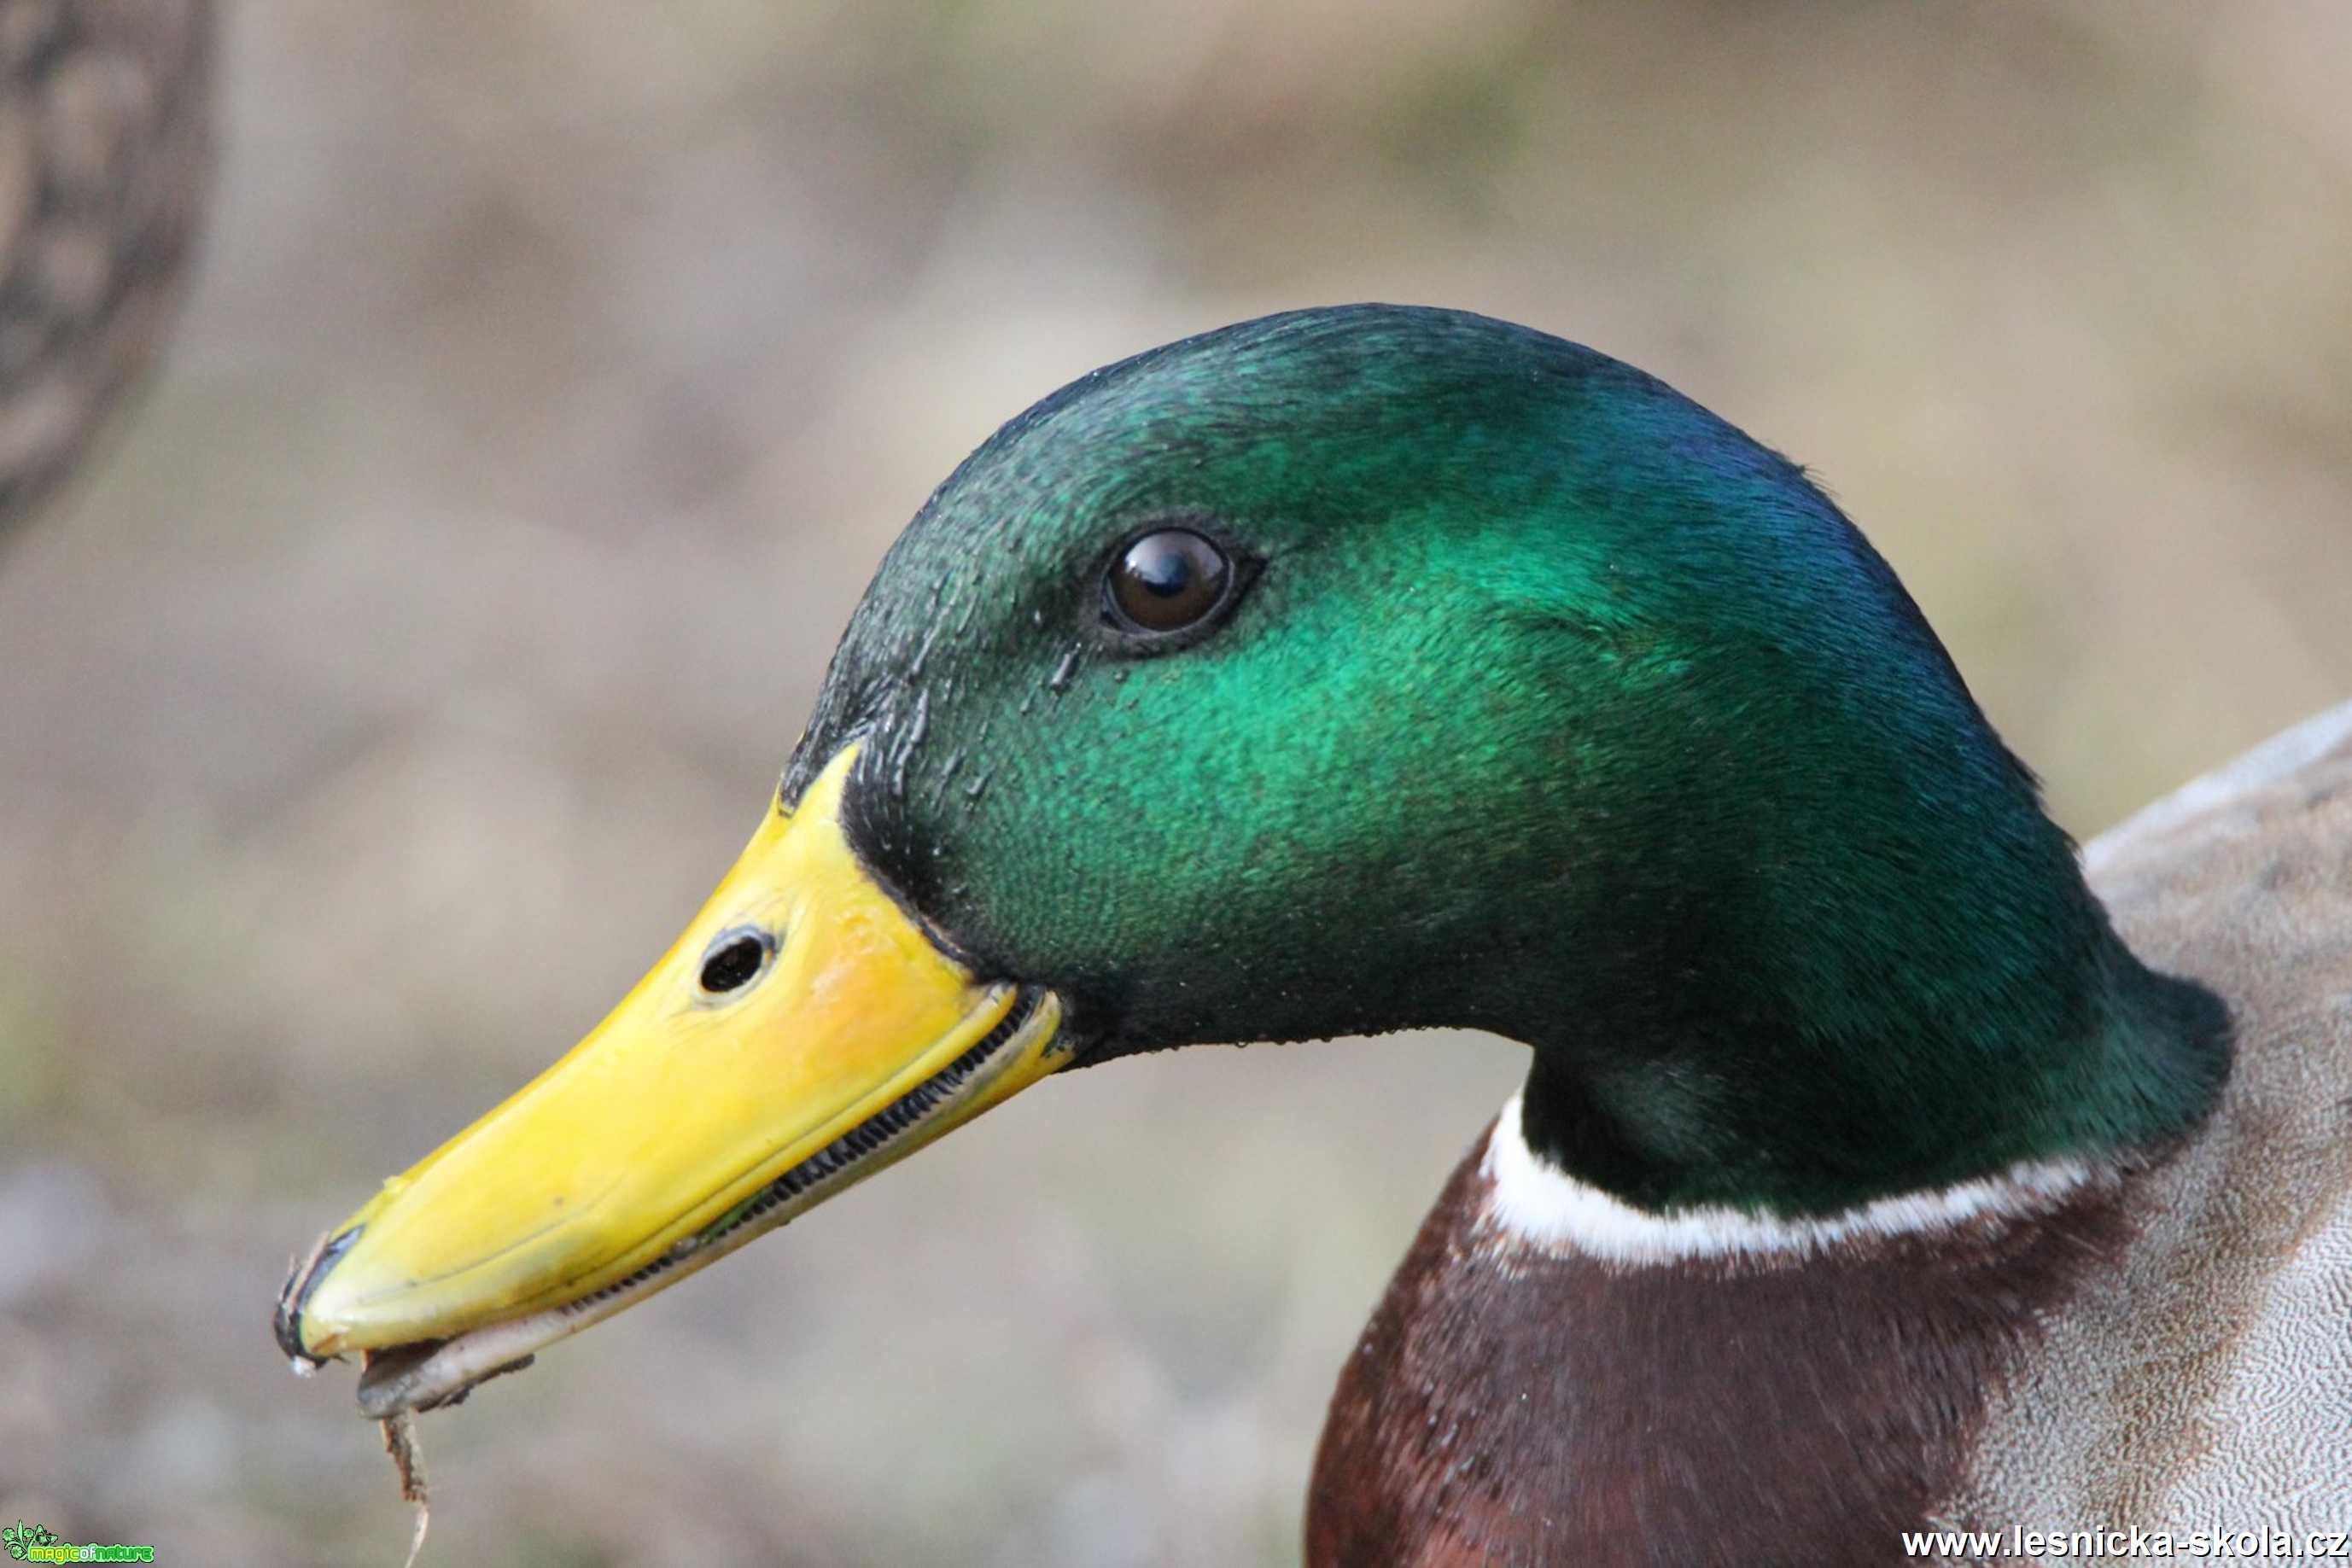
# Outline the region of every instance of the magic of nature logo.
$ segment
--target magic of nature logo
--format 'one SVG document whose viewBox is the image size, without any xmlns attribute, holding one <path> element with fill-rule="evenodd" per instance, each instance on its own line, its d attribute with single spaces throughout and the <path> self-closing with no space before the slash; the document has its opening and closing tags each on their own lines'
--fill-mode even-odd
<svg viewBox="0 0 2352 1568">
<path fill-rule="evenodd" d="M 12 1561 L 62 1563 L 90 1562 L 153 1562 L 153 1546 L 87 1543 L 78 1544 L 62 1542 L 47 1527 L 18 1521 L 0 1531 L 0 1542 Z"/>
</svg>

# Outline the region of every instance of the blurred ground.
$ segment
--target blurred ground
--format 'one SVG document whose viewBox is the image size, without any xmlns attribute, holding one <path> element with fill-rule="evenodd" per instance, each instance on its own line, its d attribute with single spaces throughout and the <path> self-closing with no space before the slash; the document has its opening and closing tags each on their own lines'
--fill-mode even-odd
<svg viewBox="0 0 2352 1568">
<path fill-rule="evenodd" d="M 2352 8 L 2303 5 L 1345 5 L 697 4 L 642 9 L 476 0 L 353 7 L 247 0 L 226 18 L 226 160 L 205 271 L 173 363 L 97 468 L 0 559 L 0 1514 L 192 1563 L 398 1562 L 409 1525 L 345 1373 L 296 1383 L 264 1323 L 289 1250 L 572 1041 L 672 936 L 753 824 L 865 574 L 930 486 L 996 423 L 1075 373 L 1166 338 L 1279 307 L 1368 298 L 1451 303 L 1523 319 L 1635 361 L 1817 469 L 1905 574 L 1993 715 L 2083 832 L 2352 687 Z M 422 1428 L 439 1497 L 427 1563 L 1228 1564 L 1292 1561 L 1307 1461 L 1337 1364 L 1444 1173 L 1511 1087 L 1519 1052 L 1491 1040 L 1419 1039 L 1143 1060 L 1057 1082 Z"/>
</svg>

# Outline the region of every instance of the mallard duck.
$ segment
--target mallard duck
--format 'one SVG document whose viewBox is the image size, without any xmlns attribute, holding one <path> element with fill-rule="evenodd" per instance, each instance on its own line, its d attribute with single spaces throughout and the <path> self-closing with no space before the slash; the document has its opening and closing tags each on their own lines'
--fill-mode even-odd
<svg viewBox="0 0 2352 1568">
<path fill-rule="evenodd" d="M 181 287 L 209 167 L 211 19 L 209 0 L 20 0 L 0 15 L 0 531 L 4 531 L 68 470 L 123 388 L 153 356 Z"/>
<path fill-rule="evenodd" d="M 337 1226 L 286 1283 L 277 1337 L 299 1362 L 364 1350 L 362 1407 L 377 1416 L 429 1406 L 672 1283 L 1053 1072 L 1181 1045 L 1465 1025 L 1528 1043 L 1529 1075 L 1452 1176 L 1341 1376 L 1314 1472 L 1307 1556 L 1314 1563 L 1895 1561 L 1906 1529 L 2352 1528 L 2352 707 L 2342 708 L 2095 843 L 2085 868 L 1893 572 L 1803 471 L 1643 372 L 1535 330 L 1454 311 L 1368 306 L 1278 315 L 1171 344 L 1082 378 L 1003 427 L 936 491 L 881 563 L 751 846 L 667 955 L 573 1051 Z"/>
</svg>

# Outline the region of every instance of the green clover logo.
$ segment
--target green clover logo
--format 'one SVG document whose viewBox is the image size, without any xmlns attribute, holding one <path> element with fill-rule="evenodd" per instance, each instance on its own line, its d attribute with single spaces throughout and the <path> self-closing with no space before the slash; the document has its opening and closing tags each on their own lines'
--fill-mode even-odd
<svg viewBox="0 0 2352 1568">
<path fill-rule="evenodd" d="M 26 1559 L 32 1547 L 58 1544 L 58 1537 L 45 1526 L 26 1524 L 20 1521 L 0 1531 L 0 1543 L 5 1543 L 10 1557 L 19 1561 Z"/>
</svg>

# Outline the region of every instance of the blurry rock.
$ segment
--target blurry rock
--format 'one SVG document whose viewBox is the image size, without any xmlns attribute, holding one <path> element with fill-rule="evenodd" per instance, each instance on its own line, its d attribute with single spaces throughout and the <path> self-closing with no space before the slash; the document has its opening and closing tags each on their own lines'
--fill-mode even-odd
<svg viewBox="0 0 2352 1568">
<path fill-rule="evenodd" d="M 153 355 L 176 302 L 207 180 L 211 28 L 209 0 L 0 0 L 0 534 L 20 521 L 30 506 L 67 472 L 121 391 Z"/>
</svg>

